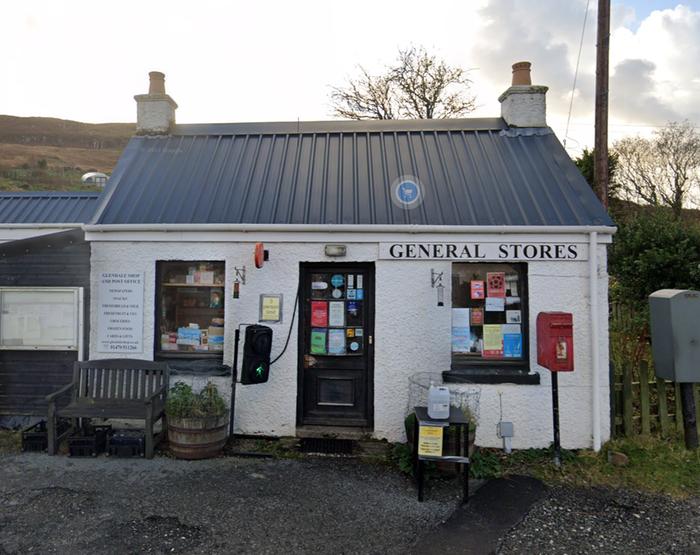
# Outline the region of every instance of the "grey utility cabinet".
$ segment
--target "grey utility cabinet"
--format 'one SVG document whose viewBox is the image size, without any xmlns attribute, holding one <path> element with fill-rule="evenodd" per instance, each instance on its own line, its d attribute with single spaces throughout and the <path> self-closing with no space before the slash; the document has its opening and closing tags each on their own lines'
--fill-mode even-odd
<svg viewBox="0 0 700 555">
<path fill-rule="evenodd" d="M 650 308 L 652 347 L 655 370 L 658 377 L 681 383 L 700 383 L 700 291 L 665 289 L 652 293 L 649 298 Z"/>
</svg>

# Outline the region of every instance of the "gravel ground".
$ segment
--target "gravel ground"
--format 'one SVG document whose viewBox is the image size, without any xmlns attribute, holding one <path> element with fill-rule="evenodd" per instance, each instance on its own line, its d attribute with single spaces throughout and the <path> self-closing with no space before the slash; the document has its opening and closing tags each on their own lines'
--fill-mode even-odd
<svg viewBox="0 0 700 555">
<path fill-rule="evenodd" d="M 292 553 L 404 553 L 421 535 L 448 518 L 458 504 L 460 489 L 453 483 L 439 483 L 429 488 L 425 503 L 417 503 L 415 488 L 411 481 L 389 468 L 345 459 L 319 459 L 289 460 L 228 458 L 189 462 L 160 457 L 151 460 L 106 458 L 80 459 L 30 453 L 0 456 L 0 554 L 33 552 L 82 554 L 105 553 Z"/>
<path fill-rule="evenodd" d="M 528 513 L 522 522 L 508 532 L 501 540 L 499 553 L 506 554 L 536 553 L 543 554 L 553 553 L 560 554 L 616 553 L 655 554 L 687 553 L 700 554 L 700 499 L 678 501 L 667 497 L 650 495 L 632 491 L 597 488 L 580 489 L 554 488 L 543 501 L 536 504 Z"/>
</svg>

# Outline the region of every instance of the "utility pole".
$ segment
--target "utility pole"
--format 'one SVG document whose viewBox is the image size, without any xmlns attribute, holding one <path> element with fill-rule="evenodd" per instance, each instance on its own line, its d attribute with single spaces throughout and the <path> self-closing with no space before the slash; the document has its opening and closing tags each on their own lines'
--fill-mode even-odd
<svg viewBox="0 0 700 555">
<path fill-rule="evenodd" d="M 594 178 L 597 194 L 606 210 L 608 206 L 609 175 L 608 160 L 608 116 L 609 84 L 609 48 L 610 26 L 610 0 L 598 0 L 598 7 L 596 74 L 595 113 Z"/>
</svg>

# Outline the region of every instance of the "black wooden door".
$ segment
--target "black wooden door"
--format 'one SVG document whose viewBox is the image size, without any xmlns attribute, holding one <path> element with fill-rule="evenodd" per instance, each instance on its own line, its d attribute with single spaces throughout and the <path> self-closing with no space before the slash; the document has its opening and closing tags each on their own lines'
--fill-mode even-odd
<svg viewBox="0 0 700 555">
<path fill-rule="evenodd" d="M 372 397 L 374 294 L 374 264 L 301 264 L 299 346 L 299 423 L 310 425 L 359 426 L 368 427 L 372 424 Z"/>
</svg>

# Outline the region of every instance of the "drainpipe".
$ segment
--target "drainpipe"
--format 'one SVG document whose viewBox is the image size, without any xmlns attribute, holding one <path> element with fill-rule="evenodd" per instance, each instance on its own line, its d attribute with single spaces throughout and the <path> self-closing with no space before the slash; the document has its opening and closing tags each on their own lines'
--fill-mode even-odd
<svg viewBox="0 0 700 555">
<path fill-rule="evenodd" d="M 594 451 L 599 451 L 601 447 L 600 397 L 600 376 L 599 345 L 598 269 L 597 252 L 597 231 L 592 231 L 589 236 L 589 287 L 590 305 L 592 364 L 592 398 L 593 416 L 592 420 L 593 434 L 593 447 Z"/>
</svg>

